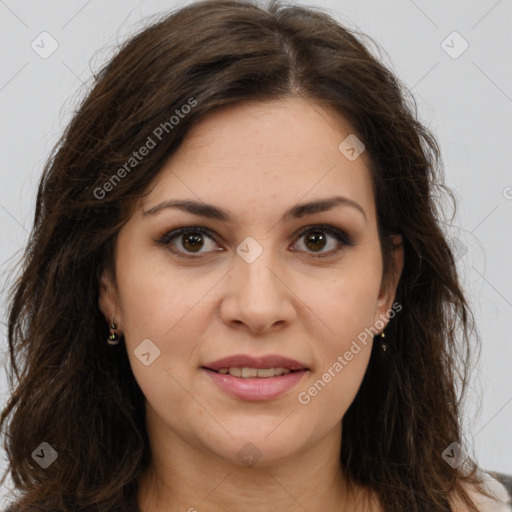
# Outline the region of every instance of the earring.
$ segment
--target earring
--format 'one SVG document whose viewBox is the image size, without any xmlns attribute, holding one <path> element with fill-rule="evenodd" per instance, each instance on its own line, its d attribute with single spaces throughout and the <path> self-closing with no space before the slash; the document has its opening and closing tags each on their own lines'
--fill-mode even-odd
<svg viewBox="0 0 512 512">
<path fill-rule="evenodd" d="M 380 346 L 382 351 L 384 352 L 388 349 L 388 345 L 383 339 L 385 338 L 385 334 L 383 331 L 380 335 Z"/>
<path fill-rule="evenodd" d="M 113 316 L 112 318 L 110 328 L 110 333 L 107 341 L 109 345 L 115 345 L 119 344 L 120 337 L 118 331 L 117 332 L 117 327 L 113 320 Z"/>
</svg>

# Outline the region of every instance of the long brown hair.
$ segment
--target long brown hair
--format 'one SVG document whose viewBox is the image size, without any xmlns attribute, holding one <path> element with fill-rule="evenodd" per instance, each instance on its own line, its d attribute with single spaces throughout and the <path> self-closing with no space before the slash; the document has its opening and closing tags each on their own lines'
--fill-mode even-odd
<svg viewBox="0 0 512 512">
<path fill-rule="evenodd" d="M 374 346 L 367 372 L 355 399 L 343 418 L 341 462 L 350 481 L 374 490 L 386 512 L 449 512 L 451 495 L 458 495 L 476 512 L 461 483 L 474 483 L 480 492 L 477 464 L 469 457 L 463 466 L 452 468 L 441 455 L 452 442 L 462 445 L 461 406 L 466 389 L 474 323 L 458 279 L 454 257 L 441 228 L 440 192 L 444 190 L 439 147 L 433 135 L 418 120 L 414 99 L 400 81 L 363 45 L 363 35 L 345 28 L 319 8 L 285 5 L 275 1 L 264 7 L 248 1 L 206 1 L 191 4 L 146 27 L 121 47 L 115 57 L 96 75 L 94 87 L 83 101 L 46 164 L 38 190 L 34 224 L 19 273 L 10 291 L 8 316 L 9 380 L 13 391 L 0 419 L 19 511 L 137 511 L 137 485 L 152 456 L 145 427 L 145 399 L 134 377 L 124 348 L 107 346 L 108 326 L 98 306 L 99 278 L 104 267 L 112 270 L 116 236 L 134 206 L 191 129 L 210 112 L 241 101 L 270 101 L 296 95 L 325 106 L 344 117 L 365 145 L 373 179 L 385 276 L 389 276 L 393 232 L 403 236 L 405 262 L 395 299 L 404 309 L 388 324 L 389 351 L 382 353 Z M 52 466 L 43 469 L 31 455 L 45 441 L 59 454 Z M 133 152 L 144 146 L 152 146 L 144 158 L 136 159 Z"/>
</svg>

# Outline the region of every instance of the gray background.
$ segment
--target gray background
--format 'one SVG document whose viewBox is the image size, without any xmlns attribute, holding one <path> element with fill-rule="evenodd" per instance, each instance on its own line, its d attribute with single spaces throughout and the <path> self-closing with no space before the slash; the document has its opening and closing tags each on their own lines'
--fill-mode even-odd
<svg viewBox="0 0 512 512">
<path fill-rule="evenodd" d="M 512 408 L 510 320 L 512 316 L 511 230 L 512 208 L 511 138 L 512 128 L 512 2 L 508 0 L 451 1 L 435 0 L 395 0 L 389 1 L 349 0 L 341 1 L 314 0 L 300 3 L 327 7 L 338 20 L 373 37 L 384 51 L 380 56 L 413 92 L 418 104 L 420 118 L 433 130 L 441 145 L 447 180 L 458 201 L 457 217 L 446 228 L 456 250 L 461 273 L 482 336 L 482 353 L 474 372 L 465 414 L 466 451 L 474 455 L 485 469 L 512 473 Z M 12 277 L 12 268 L 27 238 L 34 210 L 35 190 L 43 165 L 62 130 L 70 119 L 76 101 L 87 92 L 91 75 L 139 25 L 142 19 L 190 2 L 117 0 L 106 2 L 95 0 L 47 1 L 0 0 L 1 73 L 0 78 L 1 131 L 0 206 L 0 274 L 2 279 L 0 356 L 6 360 L 7 350 L 5 320 L 5 281 Z M 31 43 L 42 45 L 40 33 L 47 31 L 59 46 L 54 53 L 44 59 L 32 49 Z M 5 405 L 8 394 L 7 382 L 2 367 L 0 373 L 0 403 Z M 0 449 L 0 470 L 7 456 Z M 50 49 L 50 39 L 45 39 L 44 49 Z M 464 39 L 470 47 L 459 55 L 465 45 Z M 450 35 L 456 30 L 463 39 Z M 35 447 L 26 447 L 28 456 Z"/>
</svg>

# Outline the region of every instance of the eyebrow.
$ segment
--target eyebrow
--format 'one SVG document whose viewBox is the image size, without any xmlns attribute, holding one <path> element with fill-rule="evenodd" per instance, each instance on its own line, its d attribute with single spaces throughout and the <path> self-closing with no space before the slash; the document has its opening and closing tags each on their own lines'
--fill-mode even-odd
<svg viewBox="0 0 512 512">
<path fill-rule="evenodd" d="M 225 222 L 227 223 L 232 222 L 231 216 L 229 211 L 224 209 L 207 203 L 190 200 L 175 200 L 171 199 L 160 203 L 143 212 L 143 216 L 154 215 L 163 210 L 169 208 L 176 208 L 189 213 L 200 216 Z M 284 213 L 282 220 L 298 219 L 308 215 L 327 211 L 337 206 L 347 206 L 355 209 L 361 213 L 367 223 L 367 216 L 360 204 L 344 196 L 335 196 L 296 205 L 291 208 Z"/>
</svg>

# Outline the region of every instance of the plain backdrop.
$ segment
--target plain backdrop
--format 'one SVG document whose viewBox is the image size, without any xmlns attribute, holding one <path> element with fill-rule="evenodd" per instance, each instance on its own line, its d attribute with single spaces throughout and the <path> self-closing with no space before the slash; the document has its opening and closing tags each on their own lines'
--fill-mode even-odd
<svg viewBox="0 0 512 512">
<path fill-rule="evenodd" d="M 341 0 L 313 0 L 299 3 L 327 8 L 341 22 L 374 38 L 381 49 L 380 57 L 415 95 L 420 119 L 436 134 L 442 149 L 447 182 L 458 200 L 457 216 L 446 229 L 457 255 L 462 278 L 479 327 L 482 349 L 475 366 L 464 418 L 467 443 L 463 448 L 475 456 L 483 468 L 512 474 L 512 370 L 511 320 L 512 316 L 512 173 L 511 169 L 512 97 L 512 2 L 505 0 L 452 1 L 436 0 Z M 36 187 L 44 163 L 71 116 L 76 103 L 87 91 L 92 73 L 113 55 L 116 45 L 135 32 L 144 18 L 182 6 L 190 2 L 117 0 L 102 2 L 95 0 L 47 1 L 0 0 L 1 71 L 0 80 L 1 129 L 0 208 L 0 307 L 0 356 L 7 362 L 5 291 L 12 277 L 12 269 L 27 239 L 33 217 Z M 9 391 L 3 367 L 0 371 L 0 404 L 5 405 Z M 6 453 L 0 449 L 0 470 L 5 467 Z M 36 448 L 27 446 L 27 457 Z"/>
</svg>

